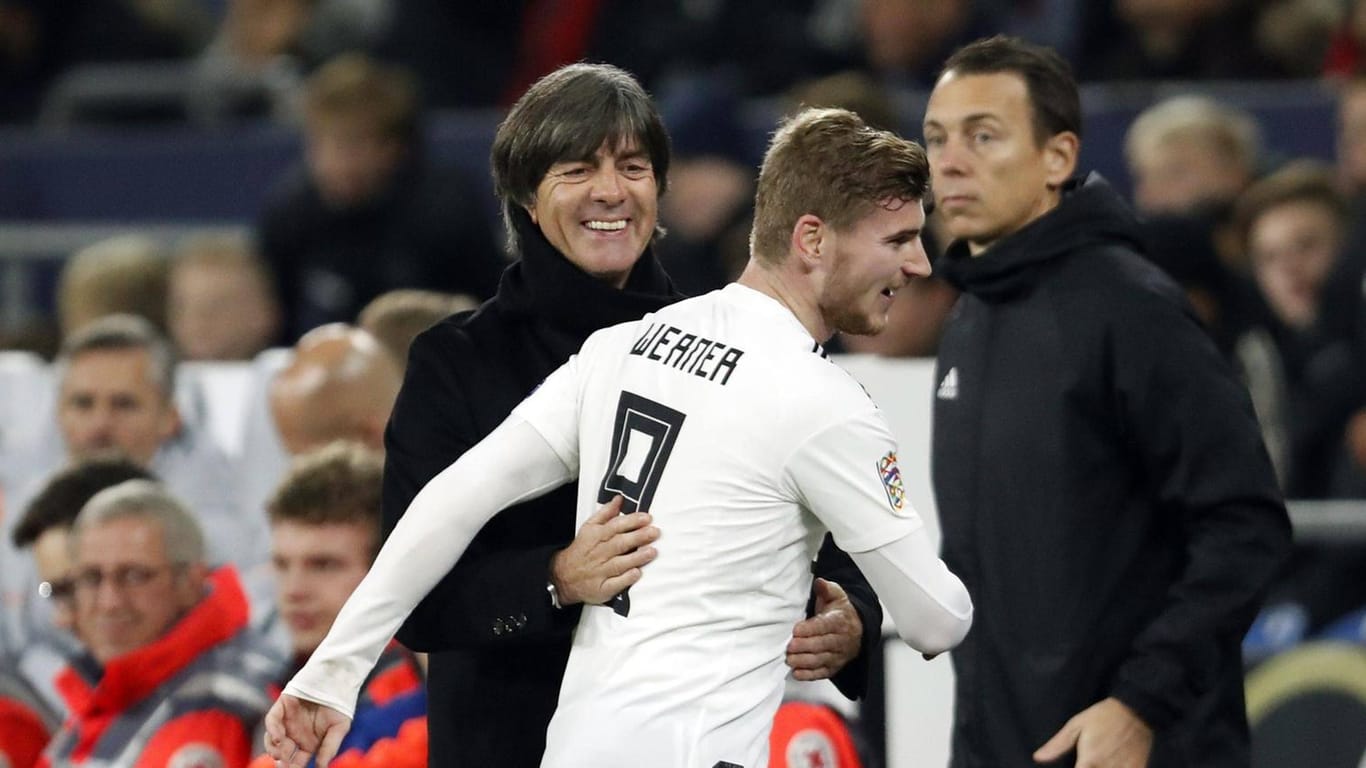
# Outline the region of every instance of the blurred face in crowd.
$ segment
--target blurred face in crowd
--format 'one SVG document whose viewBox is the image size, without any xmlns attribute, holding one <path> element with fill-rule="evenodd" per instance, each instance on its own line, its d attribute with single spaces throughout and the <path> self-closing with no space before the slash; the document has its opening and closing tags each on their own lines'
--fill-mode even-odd
<svg viewBox="0 0 1366 768">
<path fill-rule="evenodd" d="M 843 231 L 831 228 L 828 235 L 834 255 L 831 273 L 822 289 L 820 304 L 827 325 L 830 329 L 858 335 L 876 334 L 885 327 L 895 293 L 903 288 L 915 277 L 928 277 L 931 270 L 920 236 L 926 220 L 921 201 L 892 200 L 876 206 L 866 215 Z"/>
<path fill-rule="evenodd" d="M 57 526 L 44 531 L 33 543 L 33 556 L 40 583 L 40 594 L 51 602 L 53 621 L 56 626 L 69 632 L 74 630 L 75 625 L 73 612 L 74 584 L 71 577 L 72 567 L 68 528 Z"/>
<path fill-rule="evenodd" d="M 1149 214 L 1170 213 L 1186 213 L 1199 206 L 1210 203 L 1230 202 L 1252 181 L 1250 172 L 1205 141 L 1192 137 L 1171 137 L 1132 157 L 1130 170 L 1134 184 L 1134 202 L 1139 211 Z"/>
<path fill-rule="evenodd" d="M 343 605 L 367 572 L 375 552 L 377 533 L 373 526 L 359 523 L 329 523 L 316 525 L 286 520 L 272 524 L 272 562 L 276 580 L 277 599 L 296 654 L 302 656 L 310 655 L 322 641 Z"/>
<path fill-rule="evenodd" d="M 653 237 L 657 220 L 658 192 L 652 164 L 646 152 L 634 143 L 625 143 L 614 149 L 605 143 L 592 158 L 557 162 L 549 168 L 537 187 L 534 203 L 527 211 L 557 251 L 585 272 L 619 288 L 624 286 L 631 270 Z"/>
<path fill-rule="evenodd" d="M 1339 96 L 1337 146 L 1338 166 L 1343 176 L 1343 181 L 1351 192 L 1358 194 L 1366 190 L 1366 79 L 1345 83 Z"/>
<path fill-rule="evenodd" d="M 1129 23 L 1142 29 L 1155 29 L 1162 30 L 1187 28 L 1204 18 L 1223 10 L 1229 4 L 1229 0 L 1113 0 L 1118 17 Z"/>
<path fill-rule="evenodd" d="M 178 432 L 180 421 L 174 404 L 153 379 L 151 354 L 144 348 L 89 350 L 70 359 L 61 383 L 58 416 L 59 424 L 70 458 L 80 459 L 112 451 L 121 452 L 140 464 L 148 465 L 161 444 Z"/>
<path fill-rule="evenodd" d="M 1254 274 L 1258 287 L 1279 319 L 1291 328 L 1304 329 L 1317 320 L 1320 294 L 1342 246 L 1341 227 L 1333 211 L 1316 202 L 1303 200 L 1289 202 L 1267 209 L 1248 228 L 1248 246 Z"/>
<path fill-rule="evenodd" d="M 967 20 L 972 5 L 964 0 L 864 0 L 861 4 L 861 24 L 868 60 L 878 70 L 894 71 L 918 67 L 930 57 L 939 54 L 948 41 Z"/>
<path fill-rule="evenodd" d="M 369 202 L 387 189 L 404 156 L 404 145 L 397 139 L 385 135 L 365 119 L 342 116 L 316 116 L 309 120 L 306 141 L 306 159 L 313 179 L 325 203 L 336 209 L 346 209 Z"/>
<path fill-rule="evenodd" d="M 924 136 L 938 208 L 949 237 L 966 241 L 974 255 L 1054 208 L 1060 199 L 1058 189 L 1074 170 L 1078 138 L 1069 131 L 1037 141 L 1032 119 L 1033 109 L 1024 79 L 1015 73 L 961 74 L 951 71 L 941 77 L 929 98 L 924 124 Z"/>
<path fill-rule="evenodd" d="M 261 278 L 249 269 L 225 265 L 196 264 L 178 267 L 172 271 L 169 287 L 169 304 L 168 321 L 172 337 L 185 360 L 248 360 L 271 344 L 277 329 L 279 317 L 274 300 Z"/>
<path fill-rule="evenodd" d="M 104 663 L 156 641 L 203 597 L 203 565 L 174 563 L 169 560 L 160 524 L 152 519 L 134 516 L 111 519 L 86 528 L 76 539 L 73 576 L 75 580 L 75 612 L 78 635 L 97 661 Z"/>
</svg>

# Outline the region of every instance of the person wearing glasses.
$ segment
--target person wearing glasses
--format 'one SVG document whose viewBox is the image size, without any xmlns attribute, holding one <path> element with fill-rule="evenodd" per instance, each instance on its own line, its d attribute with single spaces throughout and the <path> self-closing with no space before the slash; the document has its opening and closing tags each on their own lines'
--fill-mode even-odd
<svg viewBox="0 0 1366 768">
<path fill-rule="evenodd" d="M 281 662 L 260 651 L 247 630 L 248 607 L 239 578 L 231 565 L 212 570 L 206 564 L 204 535 L 190 512 L 159 484 L 146 480 L 131 480 L 99 492 L 80 511 L 70 531 L 72 612 L 75 630 L 85 649 L 57 678 L 70 713 L 44 754 L 47 765 L 98 765 L 104 768 L 145 768 L 190 765 L 238 766 L 247 764 L 252 752 L 252 733 L 270 703 L 266 686 Z"/>
<path fill-rule="evenodd" d="M 11 533 L 12 543 L 21 557 L 31 560 L 30 573 L 35 577 L 25 584 L 38 599 L 25 603 L 36 635 L 22 650 L 0 659 L 0 765 L 22 768 L 33 765 L 65 715 L 65 706 L 54 684 L 57 674 L 80 650 L 74 631 L 73 603 L 74 586 L 68 540 L 72 524 L 83 505 L 99 491 L 131 479 L 151 479 L 151 474 L 133 461 L 116 457 L 89 459 L 67 467 L 50 478 L 25 509 Z"/>
</svg>

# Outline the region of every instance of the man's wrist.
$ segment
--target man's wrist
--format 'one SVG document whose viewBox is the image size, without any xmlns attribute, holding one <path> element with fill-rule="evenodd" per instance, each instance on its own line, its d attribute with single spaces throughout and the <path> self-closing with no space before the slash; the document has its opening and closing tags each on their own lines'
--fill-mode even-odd
<svg viewBox="0 0 1366 768">
<path fill-rule="evenodd" d="M 553 555 L 551 560 L 545 589 L 553 609 L 560 610 L 576 602 L 566 589 L 564 580 L 559 577 L 558 568 L 561 556 L 565 553 L 565 550 L 560 550 Z"/>
</svg>

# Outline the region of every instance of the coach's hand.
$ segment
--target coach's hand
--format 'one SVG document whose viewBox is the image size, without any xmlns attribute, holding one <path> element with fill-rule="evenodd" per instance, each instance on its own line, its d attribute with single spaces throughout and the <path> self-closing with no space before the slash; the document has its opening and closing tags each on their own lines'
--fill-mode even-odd
<svg viewBox="0 0 1366 768">
<path fill-rule="evenodd" d="M 1057 734 L 1035 752 L 1034 761 L 1041 763 L 1053 762 L 1076 748 L 1076 768 L 1142 768 L 1147 765 L 1153 737 L 1150 727 L 1127 706 L 1111 696 L 1095 704 L 1070 719 Z"/>
<path fill-rule="evenodd" d="M 316 752 L 318 768 L 325 768 L 336 754 L 337 750 L 351 723 L 350 718 L 332 708 L 282 693 L 265 717 L 265 750 L 275 761 L 278 768 L 304 768 Z"/>
<path fill-rule="evenodd" d="M 651 544 L 661 536 L 659 529 L 651 525 L 652 517 L 644 511 L 621 515 L 622 497 L 617 496 L 597 510 L 583 525 L 570 545 L 556 554 L 552 560 L 550 577 L 554 583 L 562 605 L 580 603 L 603 604 L 640 580 L 643 567 L 656 557 L 657 551 Z"/>
<path fill-rule="evenodd" d="M 817 578 L 814 584 L 816 599 L 814 616 L 796 623 L 793 636 L 786 649 L 786 662 L 793 670 L 793 677 L 801 682 L 831 678 L 860 653 L 863 631 L 861 619 L 844 590 L 835 582 Z"/>
</svg>

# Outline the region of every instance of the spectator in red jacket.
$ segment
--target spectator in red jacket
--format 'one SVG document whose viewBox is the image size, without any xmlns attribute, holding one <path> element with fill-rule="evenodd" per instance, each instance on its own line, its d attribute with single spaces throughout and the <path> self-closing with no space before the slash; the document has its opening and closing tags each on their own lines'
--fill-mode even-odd
<svg viewBox="0 0 1366 768">
<path fill-rule="evenodd" d="M 76 659 L 57 680 L 71 714 L 47 749 L 40 767 L 97 765 L 101 768 L 160 768 L 187 765 L 245 766 L 252 755 L 253 733 L 269 702 L 265 686 L 279 663 L 256 650 L 247 632 L 247 602 L 235 572 L 229 566 L 212 572 L 205 563 L 204 538 L 193 516 L 158 483 L 134 479 L 100 492 L 81 510 L 72 529 L 75 624 L 88 653 Z"/>
</svg>

